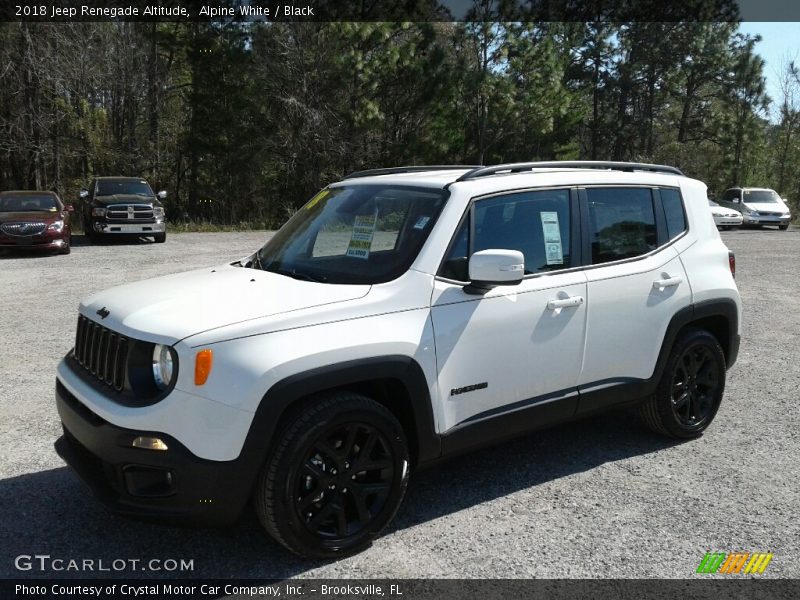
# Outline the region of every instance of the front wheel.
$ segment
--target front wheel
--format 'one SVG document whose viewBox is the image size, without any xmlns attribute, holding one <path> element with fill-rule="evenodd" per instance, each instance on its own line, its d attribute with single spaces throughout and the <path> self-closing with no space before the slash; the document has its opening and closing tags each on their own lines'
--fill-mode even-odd
<svg viewBox="0 0 800 600">
<path fill-rule="evenodd" d="M 640 414 L 646 424 L 655 431 L 670 437 L 687 439 L 699 436 L 712 422 L 718 410 L 724 390 L 726 373 L 726 366 L 724 354 L 716 338 L 705 330 L 690 328 L 681 333 L 672 349 L 663 374 L 654 394 L 645 400 L 640 408 Z"/>
<path fill-rule="evenodd" d="M 369 546 L 394 516 L 405 493 L 409 472 L 409 454 L 403 429 L 393 414 L 380 404 L 362 395 L 341 391 L 313 398 L 299 406 L 286 420 L 275 446 L 262 471 L 255 493 L 255 508 L 260 521 L 271 536 L 294 553 L 304 557 L 329 558 L 355 553 Z"/>
<path fill-rule="evenodd" d="M 779 225 L 779 229 L 784 231 L 788 229 L 789 227 L 789 223 L 785 223 L 787 224 L 783 224 Z"/>
<path fill-rule="evenodd" d="M 166 240 L 166 234 L 165 232 L 163 233 L 155 234 L 154 237 L 154 242 L 157 243 L 164 243 Z"/>
</svg>

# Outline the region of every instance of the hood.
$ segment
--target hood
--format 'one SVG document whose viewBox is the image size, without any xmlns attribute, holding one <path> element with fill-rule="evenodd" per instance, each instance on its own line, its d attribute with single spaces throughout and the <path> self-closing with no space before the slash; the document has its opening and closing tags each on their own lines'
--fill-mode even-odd
<svg viewBox="0 0 800 600">
<path fill-rule="evenodd" d="M 156 206 L 162 206 L 155 196 L 145 196 L 133 194 L 114 194 L 116 195 L 95 196 L 94 203 L 103 206 L 118 204 L 152 204 Z"/>
<path fill-rule="evenodd" d="M 23 212 L 0 212 L 0 223 L 26 221 L 51 223 L 55 221 L 64 219 L 64 213 L 57 211 L 25 211 Z"/>
<path fill-rule="evenodd" d="M 774 203 L 769 203 L 747 202 L 745 204 L 746 207 L 756 211 L 762 212 L 777 212 L 784 213 L 789 212 L 788 207 L 781 201 Z"/>
<path fill-rule="evenodd" d="M 130 337 L 171 344 L 197 333 L 253 319 L 361 298 L 369 292 L 370 285 L 336 285 L 302 281 L 278 274 L 247 268 L 222 265 L 123 285 L 91 296 L 80 305 L 81 313 L 111 329 Z M 104 308 L 109 315 L 103 320 L 96 312 Z"/>
<path fill-rule="evenodd" d="M 709 206 L 710 209 L 713 215 L 718 216 L 738 216 L 741 214 L 734 209 L 728 208 L 721 206 Z"/>
</svg>

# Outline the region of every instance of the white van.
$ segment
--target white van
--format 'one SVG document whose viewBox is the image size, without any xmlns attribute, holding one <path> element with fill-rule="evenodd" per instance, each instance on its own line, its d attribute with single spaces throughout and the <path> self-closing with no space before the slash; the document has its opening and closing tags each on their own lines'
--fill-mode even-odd
<svg viewBox="0 0 800 600">
<path fill-rule="evenodd" d="M 766 188 L 739 187 L 726 190 L 719 202 L 720 205 L 737 210 L 743 214 L 743 225 L 759 226 L 766 225 L 776 225 L 782 230 L 788 229 L 791 219 L 790 210 L 783 199 L 774 190 Z"/>
</svg>

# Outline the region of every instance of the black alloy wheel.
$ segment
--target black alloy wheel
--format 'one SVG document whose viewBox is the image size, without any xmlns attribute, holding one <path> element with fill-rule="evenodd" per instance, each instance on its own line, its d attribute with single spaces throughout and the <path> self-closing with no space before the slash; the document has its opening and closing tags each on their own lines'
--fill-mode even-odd
<svg viewBox="0 0 800 600">
<path fill-rule="evenodd" d="M 707 345 L 694 345 L 685 350 L 676 363 L 673 374 L 671 400 L 674 413 L 677 420 L 688 429 L 701 425 L 711 414 L 720 384 L 721 378 L 721 366 Z"/>
<path fill-rule="evenodd" d="M 294 508 L 298 517 L 311 534 L 322 540 L 343 540 L 351 536 L 358 535 L 385 506 L 390 493 L 394 476 L 394 462 L 391 456 L 391 447 L 384 435 L 369 424 L 363 423 L 349 423 L 335 426 L 321 435 L 313 444 L 305 459 L 293 472 Z"/>
<path fill-rule="evenodd" d="M 680 333 L 672 348 L 656 391 L 644 400 L 640 406 L 640 415 L 647 426 L 657 432 L 670 437 L 687 439 L 699 436 L 712 422 L 719 408 L 725 388 L 726 372 L 725 356 L 716 338 L 709 332 L 703 329 L 687 328 Z"/>
<path fill-rule="evenodd" d="M 410 460 L 405 433 L 397 419 L 386 407 L 368 397 L 348 391 L 341 390 L 310 398 L 294 407 L 282 421 L 274 444 L 255 489 L 254 506 L 260 521 L 271 537 L 300 556 L 320 558 L 340 557 L 357 552 L 369 546 L 395 515 L 406 490 L 410 467 Z"/>
</svg>

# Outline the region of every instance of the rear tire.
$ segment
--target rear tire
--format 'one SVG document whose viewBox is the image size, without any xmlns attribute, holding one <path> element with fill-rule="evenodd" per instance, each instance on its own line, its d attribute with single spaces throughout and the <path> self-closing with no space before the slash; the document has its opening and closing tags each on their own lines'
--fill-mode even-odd
<svg viewBox="0 0 800 600">
<path fill-rule="evenodd" d="M 378 403 L 364 396 L 346 391 L 341 391 L 314 397 L 298 406 L 285 420 L 256 485 L 254 504 L 258 518 L 271 537 L 293 552 L 304 557 L 327 558 L 339 557 L 358 552 L 369 546 L 394 516 L 405 493 L 409 472 L 409 454 L 404 432 L 394 415 Z"/>
<path fill-rule="evenodd" d="M 700 436 L 711 423 L 716 415 L 724 392 L 726 367 L 724 354 L 716 338 L 706 330 L 690 328 L 680 334 L 671 351 L 661 379 L 654 393 L 640 405 L 640 415 L 646 425 L 656 432 L 673 438 L 688 439 Z"/>
</svg>

